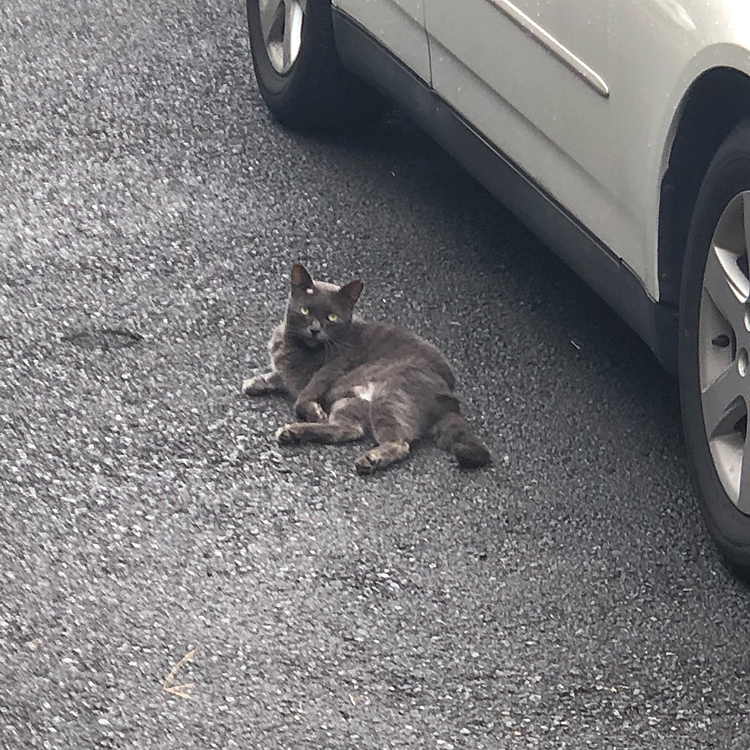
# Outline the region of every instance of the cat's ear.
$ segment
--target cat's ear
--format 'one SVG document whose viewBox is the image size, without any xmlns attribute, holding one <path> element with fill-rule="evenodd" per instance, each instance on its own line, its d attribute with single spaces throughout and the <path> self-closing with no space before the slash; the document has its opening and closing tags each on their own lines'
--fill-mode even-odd
<svg viewBox="0 0 750 750">
<path fill-rule="evenodd" d="M 359 297 L 363 289 L 364 285 L 361 280 L 355 280 L 340 288 L 336 295 L 349 310 L 353 308 Z"/>
<path fill-rule="evenodd" d="M 293 292 L 307 293 L 312 294 L 314 287 L 313 279 L 304 267 L 301 264 L 297 263 L 292 266 L 291 281 Z"/>
</svg>

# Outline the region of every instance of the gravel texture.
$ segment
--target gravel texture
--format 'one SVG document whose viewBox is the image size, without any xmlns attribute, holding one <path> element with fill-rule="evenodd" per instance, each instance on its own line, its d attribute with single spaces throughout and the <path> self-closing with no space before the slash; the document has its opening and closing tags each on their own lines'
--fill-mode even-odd
<svg viewBox="0 0 750 750">
<path fill-rule="evenodd" d="M 396 111 L 368 133 L 322 140 L 296 135 L 275 126 L 262 105 L 249 63 L 244 7 L 237 2 L 3 0 L 0 17 L 0 747 L 7 750 L 131 749 L 570 748 L 746 748 L 748 735 L 748 590 L 723 567 L 704 531 L 688 481 L 675 386 L 636 337 L 526 230 Z M 357 446 L 280 450 L 271 436 L 291 414 L 284 399 L 243 400 L 241 379 L 265 363 L 265 341 L 283 306 L 289 267 L 298 259 L 328 280 L 364 279 L 363 314 L 407 325 L 441 346 L 454 363 L 467 413 L 496 458 L 492 469 L 467 474 L 431 445 L 420 447 L 408 462 L 373 479 L 353 472 Z"/>
</svg>

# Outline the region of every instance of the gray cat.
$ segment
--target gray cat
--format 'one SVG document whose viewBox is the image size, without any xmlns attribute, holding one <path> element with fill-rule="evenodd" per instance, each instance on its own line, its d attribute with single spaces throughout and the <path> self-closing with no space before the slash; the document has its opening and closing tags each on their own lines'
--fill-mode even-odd
<svg viewBox="0 0 750 750">
<path fill-rule="evenodd" d="M 250 397 L 283 390 L 295 399 L 295 413 L 301 421 L 279 428 L 276 439 L 283 445 L 313 442 L 333 444 L 357 440 L 369 434 L 378 444 L 360 456 L 354 465 L 359 473 L 368 474 L 405 458 L 415 440 L 431 434 L 439 447 L 451 452 L 462 467 L 480 467 L 491 463 L 490 453 L 471 433 L 454 394 L 455 378 L 443 354 L 437 348 L 414 334 L 395 326 L 363 321 L 352 313 L 364 285 L 358 279 L 341 287 L 312 279 L 302 265 L 294 264 L 291 276 L 291 291 L 284 321 L 274 329 L 269 344 L 272 372 L 250 378 L 243 383 L 243 392 Z"/>
</svg>

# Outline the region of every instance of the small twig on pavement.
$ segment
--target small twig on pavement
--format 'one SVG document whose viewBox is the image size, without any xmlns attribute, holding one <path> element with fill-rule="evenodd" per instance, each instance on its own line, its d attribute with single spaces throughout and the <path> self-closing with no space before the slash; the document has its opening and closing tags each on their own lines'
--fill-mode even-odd
<svg viewBox="0 0 750 750">
<path fill-rule="evenodd" d="M 194 657 L 197 649 L 192 649 L 176 664 L 164 679 L 163 684 L 163 689 L 170 694 L 185 698 L 190 698 L 190 690 L 195 683 L 188 683 L 177 685 L 172 685 L 178 671 L 183 665 Z"/>
</svg>

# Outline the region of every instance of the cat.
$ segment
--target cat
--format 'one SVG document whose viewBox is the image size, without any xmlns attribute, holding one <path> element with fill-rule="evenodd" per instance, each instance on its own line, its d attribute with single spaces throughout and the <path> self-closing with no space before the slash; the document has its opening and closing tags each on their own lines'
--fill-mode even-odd
<svg viewBox="0 0 750 750">
<path fill-rule="evenodd" d="M 462 467 L 481 467 L 492 463 L 489 451 L 471 433 L 454 395 L 455 377 L 444 355 L 432 344 L 404 329 L 393 325 L 364 321 L 352 313 L 364 286 L 359 279 L 340 286 L 313 279 L 301 264 L 294 264 L 291 274 L 291 290 L 284 320 L 273 331 L 268 345 L 272 371 L 246 379 L 241 390 L 249 397 L 284 391 L 293 397 L 297 422 L 283 426 L 275 434 L 281 445 L 315 442 L 332 444 L 358 440 L 370 435 L 378 445 L 362 454 L 355 462 L 357 472 L 366 475 L 406 458 L 415 440 L 431 435 L 439 447 L 451 452 Z"/>
</svg>

